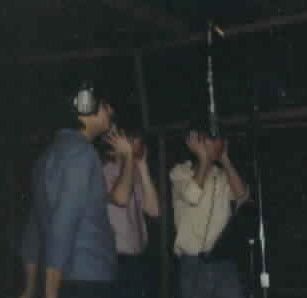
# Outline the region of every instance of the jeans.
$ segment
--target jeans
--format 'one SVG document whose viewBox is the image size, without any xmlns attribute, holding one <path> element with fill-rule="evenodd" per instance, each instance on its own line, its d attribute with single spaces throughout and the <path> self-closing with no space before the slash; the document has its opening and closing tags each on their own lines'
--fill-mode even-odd
<svg viewBox="0 0 307 298">
<path fill-rule="evenodd" d="M 64 281 L 59 291 L 59 298 L 116 298 L 116 295 L 114 291 L 114 287 L 113 283 L 109 282 L 100 282 L 80 281 Z"/>
<path fill-rule="evenodd" d="M 181 256 L 179 259 L 179 297 L 182 298 L 244 298 L 243 289 L 241 284 L 236 266 L 231 260 L 212 260 L 207 262 L 196 256 Z"/>
</svg>

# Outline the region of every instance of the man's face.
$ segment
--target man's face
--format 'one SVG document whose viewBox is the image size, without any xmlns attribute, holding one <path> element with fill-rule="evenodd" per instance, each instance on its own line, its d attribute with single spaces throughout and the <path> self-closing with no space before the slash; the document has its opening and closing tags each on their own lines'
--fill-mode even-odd
<svg viewBox="0 0 307 298">
<path fill-rule="evenodd" d="M 97 114 L 95 116 L 95 122 L 97 129 L 97 133 L 98 135 L 108 131 L 111 125 L 111 121 L 113 113 L 113 110 L 110 104 L 101 104 L 99 107 Z"/>
</svg>

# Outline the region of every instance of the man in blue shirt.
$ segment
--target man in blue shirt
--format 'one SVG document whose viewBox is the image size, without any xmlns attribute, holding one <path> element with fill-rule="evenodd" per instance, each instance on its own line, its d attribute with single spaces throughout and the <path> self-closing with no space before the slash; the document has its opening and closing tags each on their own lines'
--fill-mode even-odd
<svg viewBox="0 0 307 298">
<path fill-rule="evenodd" d="M 112 297 L 112 284 L 116 271 L 116 253 L 113 232 L 110 225 L 107 210 L 107 204 L 110 199 L 116 204 L 124 206 L 128 203 L 129 198 L 127 194 L 132 182 L 133 163 L 132 158 L 132 148 L 126 137 L 117 133 L 110 134 L 106 139 L 118 156 L 123 160 L 121 172 L 112 190 L 108 194 L 104 181 L 100 160 L 91 142 L 94 138 L 109 131 L 113 111 L 111 106 L 105 98 L 96 95 L 93 88 L 83 85 L 72 100 L 73 113 L 76 125 L 72 128 L 60 130 L 56 135 L 53 142 L 35 164 L 33 171 L 32 186 L 33 207 L 23 241 L 22 253 L 26 272 L 26 286 L 22 296 L 26 298 L 34 297 L 35 280 L 40 279 L 43 288 L 42 297 L 47 298 L 75 298 Z"/>
</svg>

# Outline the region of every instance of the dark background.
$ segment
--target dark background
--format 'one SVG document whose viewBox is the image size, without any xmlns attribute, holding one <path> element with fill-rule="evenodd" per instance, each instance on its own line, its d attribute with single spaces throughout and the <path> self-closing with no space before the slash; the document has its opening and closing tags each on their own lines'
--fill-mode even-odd
<svg viewBox="0 0 307 298">
<path fill-rule="evenodd" d="M 94 78 L 102 88 L 107 87 L 120 118 L 128 119 L 133 125 L 142 126 L 141 110 L 137 91 L 133 59 L 129 56 L 116 56 L 86 59 L 61 59 L 51 62 L 18 63 L 17 57 L 45 53 L 60 53 L 74 49 L 88 49 L 98 47 L 126 48 L 147 45 L 156 40 L 171 40 L 169 34 L 137 22 L 130 22 L 126 14 L 112 14 L 108 9 L 101 9 L 99 2 L 94 0 L 89 8 L 82 0 L 73 2 L 67 0 L 62 3 L 62 14 L 58 15 L 51 9 L 37 17 L 38 2 L 32 0 L 26 7 L 16 1 L 3 1 L 0 36 L 4 42 L 1 51 L 0 87 L 1 93 L 1 159 L 0 164 L 3 174 L 1 179 L 0 240 L 0 281 L 3 285 L 0 296 L 7 297 L 8 293 L 16 293 L 15 281 L 20 277 L 19 262 L 17 255 L 18 240 L 28 208 L 29 202 L 26 195 L 30 168 L 33 160 L 48 141 L 64 114 L 62 109 L 64 100 L 74 92 L 77 82 L 84 78 Z M 215 92 L 220 116 L 226 118 L 238 115 L 250 117 L 253 104 L 258 103 L 261 112 L 266 112 L 306 107 L 306 23 L 288 26 L 274 27 L 263 32 L 245 34 L 223 40 L 216 35 L 213 52 Z M 306 262 L 305 252 L 307 239 L 305 214 L 307 210 L 306 185 L 306 127 L 292 120 L 280 120 L 281 127 L 269 128 L 264 124 L 259 131 L 259 160 L 262 170 L 264 211 L 268 251 L 268 267 L 271 275 L 272 297 L 306 297 Z M 148 52 L 143 57 L 144 77 L 147 90 L 150 128 L 165 127 L 183 122 L 195 113 L 205 113 L 208 102 L 206 79 L 206 62 L 208 51 L 204 42 L 193 42 L 175 47 Z M 221 0 L 210 3 L 206 1 L 157 1 L 145 2 L 185 21 L 193 33 L 206 30 L 206 21 L 210 16 L 223 27 L 278 15 L 289 15 L 305 10 L 305 1 L 231 1 Z M 252 135 L 249 123 L 228 128 L 231 154 L 236 164 L 253 189 L 254 184 L 252 165 Z M 181 130 L 166 133 L 166 157 L 168 170 L 173 166 L 179 154 L 178 149 L 182 143 Z M 161 264 L 161 222 L 150 222 L 153 237 L 149 253 L 153 264 Z M 159 183 L 158 150 L 158 137 L 164 130 L 151 129 L 148 136 L 151 149 L 150 160 L 156 182 Z M 173 236 L 171 203 L 169 195 L 167 206 L 168 245 L 171 252 Z M 159 275 L 163 269 L 156 267 L 155 274 Z M 254 214 L 247 223 L 256 219 Z M 247 247 L 242 257 L 246 259 Z M 300 123 L 307 121 L 303 116 Z M 173 272 L 173 264 L 168 271 Z"/>
</svg>

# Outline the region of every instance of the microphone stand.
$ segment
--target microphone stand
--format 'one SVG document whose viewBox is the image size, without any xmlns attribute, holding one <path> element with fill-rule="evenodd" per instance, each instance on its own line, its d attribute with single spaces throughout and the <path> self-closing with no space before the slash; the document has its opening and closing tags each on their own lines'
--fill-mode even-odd
<svg viewBox="0 0 307 298">
<path fill-rule="evenodd" d="M 262 182 L 261 177 L 261 169 L 259 159 L 259 136 L 258 138 L 260 125 L 259 120 L 259 106 L 256 99 L 256 96 L 254 96 L 251 124 L 252 134 L 252 151 L 254 182 L 254 190 L 255 200 L 258 205 L 258 225 L 260 250 L 261 266 L 260 279 L 261 293 L 261 297 L 268 298 L 268 290 L 270 286 L 269 275 L 267 271 L 266 254 L 266 241 L 264 225 L 263 212 Z M 255 295 L 251 296 L 255 298 Z"/>
<path fill-rule="evenodd" d="M 218 119 L 216 107 L 216 101 L 214 93 L 214 87 L 213 66 L 212 48 L 213 42 L 213 25 L 211 21 L 210 21 L 208 25 L 207 40 L 207 48 L 208 52 L 207 59 L 207 83 L 208 87 L 209 103 L 208 112 L 207 110 L 209 121 L 209 126 L 211 137 L 215 138 L 220 136 L 220 132 L 218 123 Z"/>
<path fill-rule="evenodd" d="M 248 274 L 249 272 L 248 285 L 248 298 L 256 298 L 255 293 L 255 275 L 256 277 L 255 268 L 255 250 L 254 245 L 255 247 L 255 241 L 253 237 L 250 237 L 250 239 L 248 239 L 249 251 L 248 257 L 249 261 L 249 269 Z"/>
</svg>

